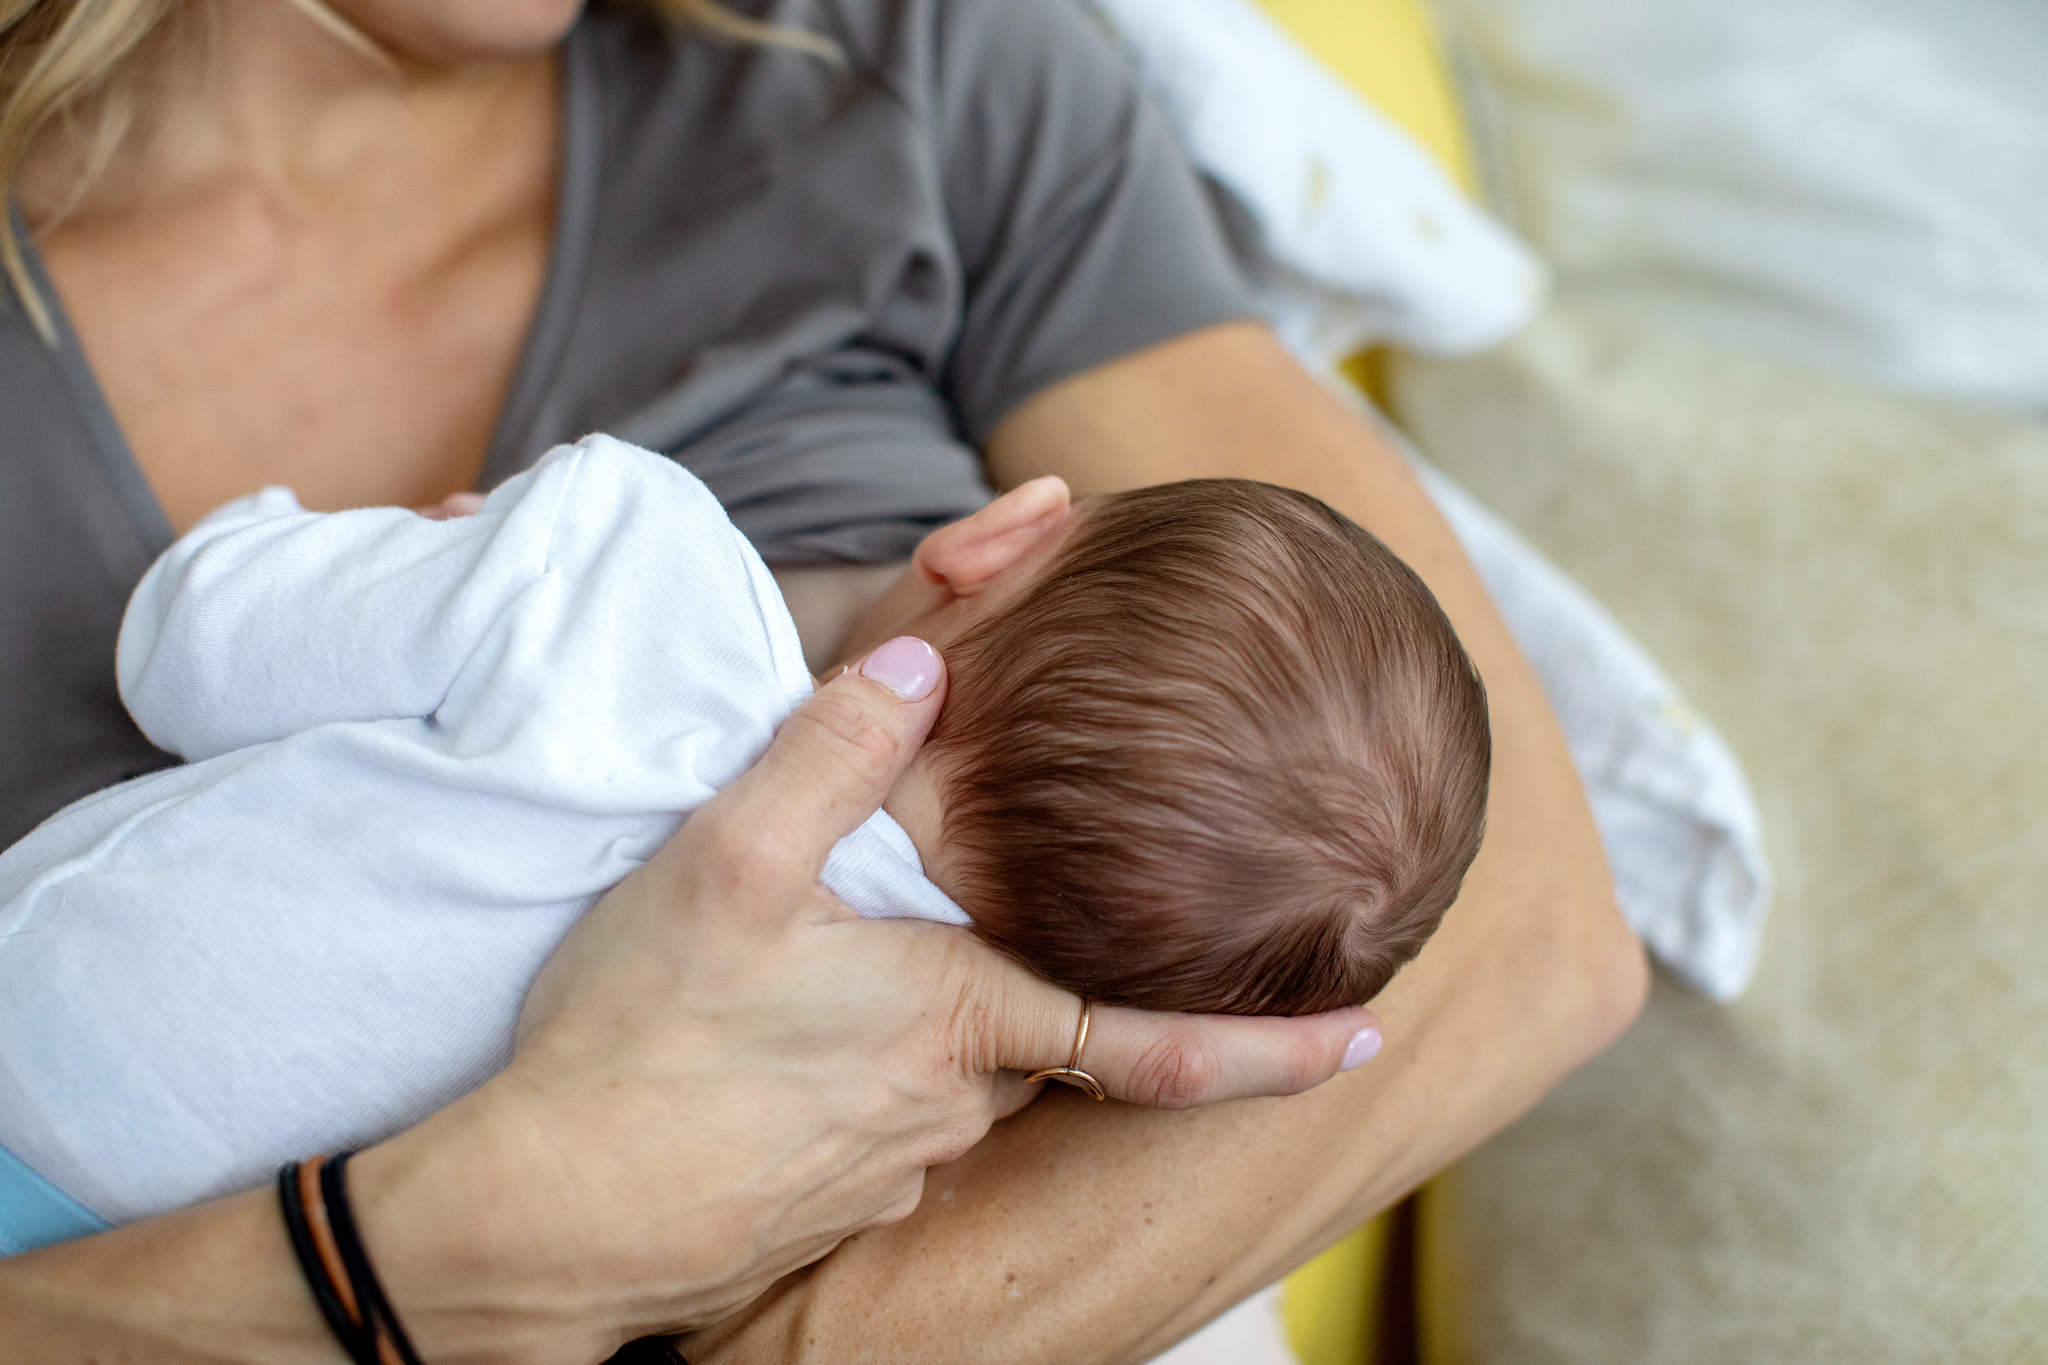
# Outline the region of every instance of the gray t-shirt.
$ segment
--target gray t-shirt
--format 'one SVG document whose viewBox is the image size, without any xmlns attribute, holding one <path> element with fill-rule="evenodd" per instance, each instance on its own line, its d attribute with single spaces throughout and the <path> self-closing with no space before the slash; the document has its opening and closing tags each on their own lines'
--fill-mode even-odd
<svg viewBox="0 0 2048 1365">
<path fill-rule="evenodd" d="M 704 479 L 771 563 L 874 562 L 905 557 L 925 531 L 974 509 L 990 495 L 975 450 L 1010 408 L 1044 387 L 1107 359 L 1250 311 L 1199 184 L 1121 59 L 1070 0 L 773 0 L 732 7 L 827 34 L 846 51 L 844 68 L 803 53 L 681 37 L 633 7 L 595 7 L 566 42 L 560 206 L 547 280 L 485 467 L 484 488 L 526 467 L 551 446 L 597 429 L 672 454 Z M 173 536 L 67 326 L 46 350 L 10 294 L 0 307 L 0 847 L 64 804 L 118 780 L 175 763 L 134 729 L 114 690 L 113 648 L 128 592 Z"/>
</svg>

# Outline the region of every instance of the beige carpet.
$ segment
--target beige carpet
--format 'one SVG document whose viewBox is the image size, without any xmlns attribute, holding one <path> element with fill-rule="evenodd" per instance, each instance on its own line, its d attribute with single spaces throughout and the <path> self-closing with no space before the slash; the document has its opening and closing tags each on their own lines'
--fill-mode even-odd
<svg viewBox="0 0 2048 1365">
<path fill-rule="evenodd" d="M 1661 978 L 1641 1023 L 1614 1048 L 1439 1185 L 1425 1215 L 1423 1261 L 1437 1294 L 1427 1323 L 1432 1361 L 1786 1365 L 2048 1361 L 2048 424 L 1904 400 L 1580 312 L 1559 310 L 1506 350 L 1476 362 L 1398 364 L 1393 407 L 1422 449 L 1580 579 L 1643 641 L 1721 729 L 1748 768 L 1764 812 L 1780 887 L 1757 983 L 1739 1004 L 1716 1007 Z"/>
</svg>

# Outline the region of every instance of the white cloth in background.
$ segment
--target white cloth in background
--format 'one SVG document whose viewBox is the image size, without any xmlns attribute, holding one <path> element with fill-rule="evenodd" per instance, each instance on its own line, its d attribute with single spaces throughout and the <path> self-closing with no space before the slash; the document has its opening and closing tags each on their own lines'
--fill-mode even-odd
<svg viewBox="0 0 2048 1365">
<path fill-rule="evenodd" d="M 118 649 L 122 696 L 149 738 L 193 762 L 111 788 L 64 809 L 0 857 L 0 1145 L 89 1209 L 116 1224 L 258 1183 L 292 1156 L 367 1144 L 425 1117 L 503 1067 L 527 984 L 587 905 L 656 851 L 689 812 L 749 767 L 812 685 L 793 623 L 766 568 L 705 487 L 673 462 L 601 436 L 556 451 L 496 491 L 476 516 L 438 523 L 392 507 L 314 516 L 277 488 L 217 511 L 154 565 L 132 599 Z M 909 837 L 881 812 L 836 848 L 823 880 L 864 916 L 968 920 L 923 874 Z"/>
<path fill-rule="evenodd" d="M 1650 656 L 1579 586 L 1449 478 L 1418 459 L 1417 472 L 1462 545 L 1546 691 L 1582 777 L 1609 861 L 1621 910 L 1651 953 L 1688 984 L 1718 1000 L 1732 1000 L 1746 988 L 1755 970 L 1772 884 L 1754 798 L 1739 764 L 1713 727 L 1687 705 Z"/>
<path fill-rule="evenodd" d="M 1287 1336 L 1281 1312 L 1284 1284 L 1273 1284 L 1230 1309 L 1204 1327 L 1152 1361 L 1149 1365 L 1298 1365 L 1298 1358 Z"/>
<path fill-rule="evenodd" d="M 1499 106 L 1502 159 L 1526 230 L 1556 268 L 1562 293 L 1633 320 L 1855 376 L 1885 387 L 2048 413 L 2048 21 L 2048 4 L 2014 0 L 1454 0 L 1455 32 L 1470 35 L 1468 71 L 1483 73 Z"/>
<path fill-rule="evenodd" d="M 1179 132 L 1198 168 L 1226 193 L 1260 307 L 1287 346 L 1313 369 L 1324 370 L 1368 343 L 1385 341 L 1421 353 L 1452 356 L 1483 352 L 1523 327 L 1541 306 L 1548 286 L 1546 268 L 1512 234 L 1468 201 L 1433 157 L 1405 131 L 1364 102 L 1250 0 L 1090 0 L 1121 41 Z"/>
</svg>

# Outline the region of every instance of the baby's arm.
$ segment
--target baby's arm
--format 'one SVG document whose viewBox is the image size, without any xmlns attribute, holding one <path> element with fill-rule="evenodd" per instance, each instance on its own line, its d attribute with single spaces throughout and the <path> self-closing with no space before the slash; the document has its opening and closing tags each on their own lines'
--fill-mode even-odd
<svg viewBox="0 0 2048 1365">
<path fill-rule="evenodd" d="M 123 701 L 151 741 L 188 759 L 200 759 L 330 722 L 431 714 L 489 623 L 545 566 L 547 520 L 536 521 L 522 487 L 476 517 L 435 522 L 403 508 L 375 508 L 329 514 L 306 513 L 287 490 L 272 489 L 221 508 L 178 542 L 148 571 L 129 603 L 118 645 L 117 668 Z"/>
<path fill-rule="evenodd" d="M 118 659 L 123 698 L 150 739 L 193 760 L 335 723 L 432 718 L 451 752 L 509 759 L 536 744 L 528 766 L 607 804 L 652 799 L 626 779 L 651 761 L 650 781 L 681 763 L 694 772 L 745 768 L 786 710 L 811 692 L 798 641 L 769 574 L 704 485 L 664 458 L 597 435 L 555 452 L 493 493 L 477 513 L 438 521 L 397 507 L 311 515 L 278 492 L 222 510 L 166 555 L 139 586 L 124 624 Z"/>
<path fill-rule="evenodd" d="M 530 721 L 564 710 L 585 765 L 624 760 L 594 748 L 613 728 L 674 723 L 682 670 L 708 668 L 728 711 L 707 712 L 707 723 L 766 721 L 761 698 L 773 692 L 792 704 L 810 692 L 797 641 L 767 572 L 703 486 L 666 459 L 601 436 L 556 451 L 499 489 L 473 514 L 438 520 L 396 507 L 312 515 L 279 489 L 233 504 L 205 520 L 152 567 L 130 602 L 117 655 L 122 698 L 152 741 L 194 760 L 336 722 L 431 717 L 486 748 L 501 748 Z M 712 705 L 700 685 L 693 703 Z"/>
</svg>

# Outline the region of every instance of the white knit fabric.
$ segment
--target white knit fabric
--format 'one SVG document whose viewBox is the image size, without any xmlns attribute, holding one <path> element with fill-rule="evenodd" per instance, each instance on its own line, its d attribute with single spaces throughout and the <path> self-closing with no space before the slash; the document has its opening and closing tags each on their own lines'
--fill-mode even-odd
<svg viewBox="0 0 2048 1365">
<path fill-rule="evenodd" d="M 134 593 L 119 644 L 122 696 L 150 739 L 192 761 L 74 803 L 0 857 L 0 1145 L 114 1224 L 256 1184 L 290 1157 L 373 1142 L 429 1114 L 503 1067 L 527 984 L 579 914 L 667 840 L 685 815 L 753 764 L 784 717 L 813 690 L 794 625 L 767 570 L 703 485 L 670 460 L 593 436 L 502 486 L 475 517 L 437 523 L 395 507 L 312 515 L 277 488 L 219 510 L 167 552 Z M 923 874 L 909 837 L 880 812 L 836 849 L 823 879 L 862 915 L 968 921 Z"/>
</svg>

